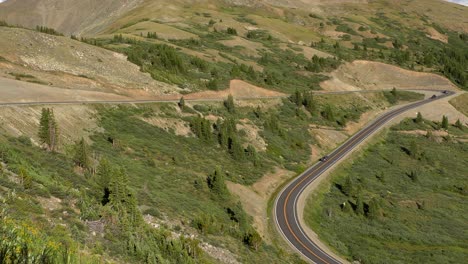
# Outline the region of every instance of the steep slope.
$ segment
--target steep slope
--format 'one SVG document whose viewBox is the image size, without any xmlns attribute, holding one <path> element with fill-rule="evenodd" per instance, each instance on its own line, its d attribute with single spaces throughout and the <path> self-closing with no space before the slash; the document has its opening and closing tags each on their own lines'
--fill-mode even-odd
<svg viewBox="0 0 468 264">
<path fill-rule="evenodd" d="M 64 37 L 60 37 L 17 28 L 0 27 L 0 55 L 3 59 L 0 63 L 0 76 L 19 79 L 32 82 L 70 89 L 87 90 L 129 95 L 135 97 L 142 95 L 157 95 L 174 91 L 174 87 L 154 80 L 147 74 L 141 72 L 137 66 L 127 61 L 124 55 Z"/>
<path fill-rule="evenodd" d="M 33 27 L 40 25 L 51 27 L 66 34 L 73 34 L 80 35 L 84 33 L 90 34 L 97 33 L 118 17 L 137 6 L 143 0 L 121 0 L 115 1 L 111 0 L 97 1 L 89 0 L 79 1 L 67 0 L 63 1 L 53 0 L 38 1 L 32 0 L 9 0 L 0 4 L 0 18 L 12 24 L 17 24 L 29 27 Z"/>
</svg>

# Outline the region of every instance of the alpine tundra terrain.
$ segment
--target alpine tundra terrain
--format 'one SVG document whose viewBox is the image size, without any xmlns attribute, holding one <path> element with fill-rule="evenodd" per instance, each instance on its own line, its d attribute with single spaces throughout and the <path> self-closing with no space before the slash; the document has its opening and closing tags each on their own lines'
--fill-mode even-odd
<svg viewBox="0 0 468 264">
<path fill-rule="evenodd" d="M 117 1 L 8 0 L 0 2 L 0 263 L 440 263 L 463 263 L 468 257 L 467 235 L 468 107 L 468 7 L 440 0 L 353 0 L 339 1 L 305 0 L 121 0 Z"/>
</svg>

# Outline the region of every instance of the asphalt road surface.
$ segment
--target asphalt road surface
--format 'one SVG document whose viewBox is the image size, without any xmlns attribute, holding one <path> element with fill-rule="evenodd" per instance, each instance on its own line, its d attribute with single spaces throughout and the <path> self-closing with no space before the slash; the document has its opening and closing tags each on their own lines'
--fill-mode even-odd
<svg viewBox="0 0 468 264">
<path fill-rule="evenodd" d="M 358 132 L 339 147 L 329 154 L 325 160 L 320 161 L 293 180 L 278 194 L 274 207 L 274 215 L 277 226 L 283 236 L 294 249 L 302 254 L 307 259 L 315 263 L 328 263 L 333 264 L 341 262 L 328 254 L 310 239 L 306 234 L 298 219 L 297 204 L 298 199 L 306 188 L 310 184 L 368 137 L 374 133 L 381 127 L 395 117 L 409 110 L 454 94 L 453 91 L 442 92 L 437 97 L 427 99 L 406 105 L 386 113 L 379 117 L 372 123 Z"/>
</svg>

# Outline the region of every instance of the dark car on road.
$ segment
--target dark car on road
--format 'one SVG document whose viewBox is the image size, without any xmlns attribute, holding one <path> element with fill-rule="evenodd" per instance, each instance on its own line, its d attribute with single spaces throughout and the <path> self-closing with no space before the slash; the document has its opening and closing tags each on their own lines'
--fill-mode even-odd
<svg viewBox="0 0 468 264">
<path fill-rule="evenodd" d="M 328 160 L 330 158 L 327 156 L 325 156 L 321 158 L 320 157 L 319 161 L 324 162 Z"/>
<path fill-rule="evenodd" d="M 436 95 L 432 95 L 431 98 L 432 99 L 436 99 L 438 97 Z"/>
</svg>

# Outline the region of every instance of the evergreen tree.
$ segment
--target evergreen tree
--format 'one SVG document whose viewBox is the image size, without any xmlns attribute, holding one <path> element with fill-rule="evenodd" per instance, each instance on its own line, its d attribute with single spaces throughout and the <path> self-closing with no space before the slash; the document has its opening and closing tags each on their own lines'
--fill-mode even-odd
<svg viewBox="0 0 468 264">
<path fill-rule="evenodd" d="M 316 104 L 314 100 L 312 92 L 306 92 L 303 97 L 303 104 L 308 111 L 312 114 L 316 111 Z"/>
<path fill-rule="evenodd" d="M 217 167 L 214 172 L 207 177 L 207 184 L 210 190 L 216 194 L 220 197 L 225 197 L 229 194 L 225 183 L 225 178 L 224 174 L 219 167 Z"/>
<path fill-rule="evenodd" d="M 91 165 L 91 161 L 89 155 L 89 148 L 87 144 L 84 139 L 83 137 L 80 141 L 75 143 L 75 150 L 74 161 L 76 165 L 80 167 L 85 169 L 89 169 Z"/>
<path fill-rule="evenodd" d="M 178 105 L 182 110 L 185 106 L 185 100 L 183 96 L 182 96 L 179 101 L 178 104 Z"/>
<path fill-rule="evenodd" d="M 422 123 L 423 122 L 423 118 L 421 112 L 418 112 L 417 116 L 415 120 L 416 123 Z"/>
<path fill-rule="evenodd" d="M 456 127 L 462 130 L 463 129 L 463 125 L 460 120 L 461 119 L 458 119 L 455 124 L 455 128 Z"/>
<path fill-rule="evenodd" d="M 381 215 L 381 209 L 380 204 L 377 198 L 372 198 L 370 202 L 369 203 L 368 209 L 367 216 L 372 219 L 376 219 L 380 217 Z"/>
<path fill-rule="evenodd" d="M 236 136 L 232 137 L 231 137 L 229 141 L 229 150 L 231 154 L 235 160 L 243 160 L 245 157 L 245 153 L 244 149 Z"/>
<path fill-rule="evenodd" d="M 298 90 L 296 89 L 295 93 L 294 94 L 291 99 L 292 101 L 292 102 L 296 104 L 296 106 L 302 106 L 303 102 L 303 100 L 302 93 Z"/>
<path fill-rule="evenodd" d="M 349 197 L 353 196 L 355 193 L 356 189 L 356 185 L 354 181 L 351 176 L 348 176 L 345 180 L 344 184 L 341 187 L 342 192 Z"/>
<path fill-rule="evenodd" d="M 49 125 L 50 109 L 48 108 L 42 108 L 41 116 L 40 121 L 39 128 L 39 132 L 38 134 L 40 141 L 41 144 L 49 144 Z"/>
<path fill-rule="evenodd" d="M 447 130 L 449 128 L 449 124 L 448 117 L 444 115 L 442 119 L 441 128 L 442 126 L 442 128 Z"/>
<path fill-rule="evenodd" d="M 356 201 L 356 211 L 355 211 L 357 215 L 364 215 L 365 211 L 364 210 L 364 203 L 362 197 L 363 196 L 359 194 Z"/>
<path fill-rule="evenodd" d="M 322 116 L 326 119 L 333 122 L 336 120 L 335 117 L 333 109 L 331 105 L 329 104 L 327 104 L 322 112 Z"/>
<path fill-rule="evenodd" d="M 244 236 L 244 243 L 250 247 L 251 248 L 257 251 L 262 243 L 262 239 L 261 237 L 256 230 L 252 229 L 251 228 Z"/>
<path fill-rule="evenodd" d="M 259 160 L 258 155 L 256 150 L 252 145 L 248 145 L 247 149 L 246 150 L 246 154 L 249 160 L 253 162 L 254 166 L 258 166 L 259 164 Z"/>
<path fill-rule="evenodd" d="M 226 31 L 228 34 L 233 35 L 237 35 L 237 30 L 235 28 L 229 27 L 228 27 Z"/>
<path fill-rule="evenodd" d="M 393 87 L 393 88 L 390 93 L 392 93 L 390 94 L 394 97 L 397 97 L 397 91 L 395 87 Z"/>
<path fill-rule="evenodd" d="M 420 159 L 421 157 L 421 151 L 419 146 L 416 141 L 414 141 L 414 140 L 410 142 L 409 152 L 410 156 L 416 159 Z"/>
<path fill-rule="evenodd" d="M 48 151 L 55 151 L 57 146 L 58 136 L 58 127 L 55 118 L 54 114 L 53 109 L 47 108 L 42 108 L 38 134 L 41 144 L 46 144 Z"/>
<path fill-rule="evenodd" d="M 231 113 L 235 113 L 235 106 L 234 99 L 232 95 L 229 95 L 227 99 L 227 100 L 224 101 L 224 105 L 230 114 Z"/>
</svg>

